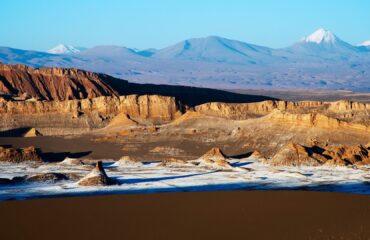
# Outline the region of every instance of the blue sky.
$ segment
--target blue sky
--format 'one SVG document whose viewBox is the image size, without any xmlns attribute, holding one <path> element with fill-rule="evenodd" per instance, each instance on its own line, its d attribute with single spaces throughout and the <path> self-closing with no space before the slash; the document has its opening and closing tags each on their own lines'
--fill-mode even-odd
<svg viewBox="0 0 370 240">
<path fill-rule="evenodd" d="M 100 45 L 117 45 L 143 49 L 151 47 L 161 48 L 188 38 L 215 35 L 276 48 L 289 46 L 296 41 L 320 27 L 324 27 L 350 43 L 358 43 L 370 39 L 370 0 L 308 0 L 304 1 L 282 0 L 185 0 L 73 0 L 0 0 L 0 46 L 7 46 L 25 49 L 46 50 L 60 43 L 89 47 Z"/>
</svg>

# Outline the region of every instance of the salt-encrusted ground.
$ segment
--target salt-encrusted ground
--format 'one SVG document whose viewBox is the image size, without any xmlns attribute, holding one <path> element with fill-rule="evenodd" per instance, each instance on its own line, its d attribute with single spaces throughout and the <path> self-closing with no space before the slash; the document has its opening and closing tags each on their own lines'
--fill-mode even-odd
<svg viewBox="0 0 370 240">
<path fill-rule="evenodd" d="M 23 199 L 44 197 L 78 195 L 124 193 L 174 192 L 181 191 L 206 191 L 239 189 L 252 190 L 293 189 L 301 189 L 327 191 L 347 192 L 365 194 L 370 194 L 370 168 L 362 167 L 356 169 L 348 167 L 273 167 L 250 158 L 239 160 L 229 160 L 234 168 L 221 170 L 202 167 L 189 164 L 184 165 L 178 164 L 171 166 L 162 166 L 159 162 L 146 163 L 142 165 L 120 165 L 108 160 L 103 163 L 108 175 L 120 182 L 120 185 L 92 187 L 77 186 L 76 181 L 62 181 L 55 183 L 50 182 L 9 185 L 0 185 L 0 200 L 13 199 Z M 64 165 L 53 163 L 39 165 L 34 163 L 24 164 L 18 164 L 0 163 L 0 178 L 11 178 L 17 176 L 32 175 L 51 172 L 64 173 L 74 173 L 83 177 L 91 171 L 90 167 L 82 165 Z"/>
</svg>

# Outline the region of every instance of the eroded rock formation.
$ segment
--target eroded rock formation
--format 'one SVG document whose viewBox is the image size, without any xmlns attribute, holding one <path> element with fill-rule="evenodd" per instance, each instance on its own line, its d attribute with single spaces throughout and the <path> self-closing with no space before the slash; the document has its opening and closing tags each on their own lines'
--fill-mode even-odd
<svg viewBox="0 0 370 240">
<path fill-rule="evenodd" d="M 200 157 L 200 159 L 204 159 L 217 160 L 226 160 L 227 157 L 226 156 L 219 147 L 214 147 L 206 153 Z"/>
<path fill-rule="evenodd" d="M 124 156 L 122 157 L 118 160 L 118 161 L 113 164 L 116 166 L 131 167 L 135 167 L 143 165 L 142 164 L 141 162 L 136 160 L 133 158 L 129 156 Z"/>
<path fill-rule="evenodd" d="M 327 145 L 321 146 L 323 145 L 304 146 L 299 144 L 293 143 L 289 143 L 280 149 L 272 159 L 267 162 L 273 165 L 299 166 L 304 165 L 310 166 L 329 165 L 337 166 L 354 165 L 361 165 L 370 164 L 370 149 L 361 145 L 351 146 L 341 145 L 331 146 Z"/>
<path fill-rule="evenodd" d="M 26 137 L 33 137 L 42 136 L 42 135 L 39 131 L 34 128 L 29 129 L 23 136 Z"/>
<path fill-rule="evenodd" d="M 21 176 L 15 177 L 11 179 L 5 178 L 0 178 L 0 185 L 20 184 L 29 183 L 36 183 L 41 182 L 45 183 L 46 182 L 50 183 L 55 183 L 61 181 L 72 180 L 76 180 L 79 178 L 78 175 L 71 173 L 64 174 L 62 173 L 56 173 L 52 172 L 50 173 L 45 173 L 37 174 L 29 176 Z"/>
<path fill-rule="evenodd" d="M 226 159 L 227 159 L 226 155 L 224 154 L 220 148 L 215 147 L 210 150 L 199 158 L 199 164 L 198 166 L 204 167 L 212 169 L 231 169 L 232 167 Z"/>
<path fill-rule="evenodd" d="M 78 180 L 78 185 L 85 186 L 104 186 L 116 184 L 116 181 L 108 177 L 103 167 L 103 165 L 101 161 L 98 161 L 95 168 L 88 174 L 79 181 Z"/>
<path fill-rule="evenodd" d="M 42 161 L 39 150 L 32 146 L 29 147 L 16 149 L 18 148 L 12 148 L 0 147 L 0 161 L 10 162 L 14 163 L 18 163 L 28 161 L 35 161 L 40 162 Z"/>
</svg>

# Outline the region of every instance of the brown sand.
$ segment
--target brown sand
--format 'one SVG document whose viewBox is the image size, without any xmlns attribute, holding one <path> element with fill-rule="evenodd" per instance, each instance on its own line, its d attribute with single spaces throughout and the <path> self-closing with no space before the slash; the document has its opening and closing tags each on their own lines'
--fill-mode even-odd
<svg viewBox="0 0 370 240">
<path fill-rule="evenodd" d="M 21 148 L 30 146 L 34 146 L 41 149 L 43 153 L 46 153 L 46 158 L 51 160 L 58 161 L 62 161 L 67 156 L 75 158 L 102 159 L 114 159 L 118 160 L 123 154 L 121 150 L 122 146 L 121 145 L 109 142 L 97 142 L 93 141 L 91 136 L 75 136 L 71 139 L 65 137 L 43 136 L 38 137 L 29 138 L 15 137 L 0 137 L 0 146 L 4 145 L 13 146 L 11 147 Z"/>
<path fill-rule="evenodd" d="M 229 192 L 175 193 L 99 196 L 0 202 L 0 239 L 177 239 L 224 239 L 338 239 L 370 239 L 370 197 L 366 195 L 293 191 L 233 191 Z"/>
</svg>

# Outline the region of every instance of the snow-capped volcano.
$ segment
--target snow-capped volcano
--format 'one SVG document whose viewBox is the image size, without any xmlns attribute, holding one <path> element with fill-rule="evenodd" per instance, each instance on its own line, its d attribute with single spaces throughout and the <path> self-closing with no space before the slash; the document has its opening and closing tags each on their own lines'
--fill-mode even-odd
<svg viewBox="0 0 370 240">
<path fill-rule="evenodd" d="M 48 53 L 55 54 L 70 54 L 77 53 L 81 51 L 80 49 L 75 47 L 71 45 L 68 45 L 60 44 L 55 47 L 47 51 Z"/>
<path fill-rule="evenodd" d="M 335 44 L 337 40 L 337 38 L 334 34 L 327 30 L 322 28 L 319 29 L 310 35 L 305 37 L 301 40 L 303 42 L 320 44 L 322 43 L 331 44 Z"/>
<path fill-rule="evenodd" d="M 311 34 L 303 38 L 298 42 L 292 46 L 286 49 L 292 53 L 304 54 L 308 56 L 318 56 L 323 57 L 326 59 L 347 59 L 356 56 L 360 49 L 342 40 L 334 34 L 327 30 L 322 28 L 320 28 Z"/>
</svg>

